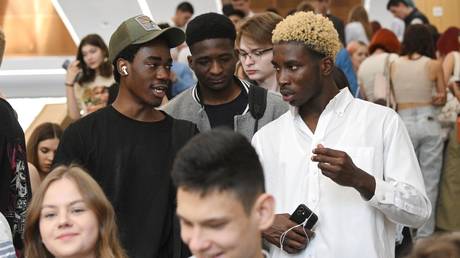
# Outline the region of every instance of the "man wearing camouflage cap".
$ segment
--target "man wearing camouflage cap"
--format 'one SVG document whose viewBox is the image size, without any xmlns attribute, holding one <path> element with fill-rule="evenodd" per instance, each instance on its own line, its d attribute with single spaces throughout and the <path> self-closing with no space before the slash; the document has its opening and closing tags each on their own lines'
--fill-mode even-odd
<svg viewBox="0 0 460 258">
<path fill-rule="evenodd" d="M 171 163 L 177 150 L 196 132 L 196 128 L 192 123 L 175 119 L 156 109 L 161 103 L 168 88 L 171 64 L 170 49 L 184 42 L 184 34 L 180 29 L 174 28 L 161 29 L 149 17 L 141 15 L 125 20 L 111 36 L 109 47 L 109 57 L 114 66 L 114 76 L 120 87 L 118 95 L 113 104 L 81 119 L 68 127 L 64 133 L 55 158 L 55 164 L 68 164 L 74 162 L 84 165 L 104 190 L 115 209 L 122 243 L 129 256 L 143 258 L 180 257 L 181 245 L 177 224 L 174 218 L 175 196 L 169 172 Z"/>
</svg>

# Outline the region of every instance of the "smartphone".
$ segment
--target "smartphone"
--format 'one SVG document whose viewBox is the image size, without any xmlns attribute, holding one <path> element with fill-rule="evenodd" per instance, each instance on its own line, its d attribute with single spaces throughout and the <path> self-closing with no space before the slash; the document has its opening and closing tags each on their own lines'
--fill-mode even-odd
<svg viewBox="0 0 460 258">
<path fill-rule="evenodd" d="M 67 70 L 67 69 L 71 62 L 69 59 L 67 59 L 63 62 L 62 67 L 63 69 Z"/>
<path fill-rule="evenodd" d="M 309 230 L 311 230 L 317 222 L 318 220 L 318 216 L 309 209 L 306 205 L 302 204 L 300 204 L 292 214 L 289 219 L 297 223 L 298 224 L 302 224 L 308 217 L 308 219 L 304 227 Z"/>
</svg>

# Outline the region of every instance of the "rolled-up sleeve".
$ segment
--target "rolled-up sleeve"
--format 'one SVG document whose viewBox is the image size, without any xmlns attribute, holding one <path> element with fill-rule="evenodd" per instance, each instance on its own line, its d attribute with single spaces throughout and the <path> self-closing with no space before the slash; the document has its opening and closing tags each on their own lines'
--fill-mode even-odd
<svg viewBox="0 0 460 258">
<path fill-rule="evenodd" d="M 420 227 L 426 222 L 430 215 L 431 211 L 431 204 L 426 195 L 423 179 L 418 161 L 412 144 L 406 128 L 399 116 L 395 113 L 386 124 L 384 132 L 384 179 L 376 178 L 376 187 L 374 196 L 369 200 L 369 204 L 383 212 L 390 221 L 412 227 Z"/>
</svg>

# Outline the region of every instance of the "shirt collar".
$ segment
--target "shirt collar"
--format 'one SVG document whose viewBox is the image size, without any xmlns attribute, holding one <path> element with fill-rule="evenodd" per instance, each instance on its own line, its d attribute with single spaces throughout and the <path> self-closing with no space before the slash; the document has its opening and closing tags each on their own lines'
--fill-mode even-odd
<svg viewBox="0 0 460 258">
<path fill-rule="evenodd" d="M 334 96 L 327 105 L 324 111 L 332 109 L 336 114 L 340 116 L 343 115 L 346 109 L 353 99 L 354 99 L 348 88 L 344 88 L 340 90 L 340 92 L 335 96 Z M 290 105 L 290 111 L 291 113 L 294 117 L 298 115 L 298 107 L 295 107 Z"/>
</svg>

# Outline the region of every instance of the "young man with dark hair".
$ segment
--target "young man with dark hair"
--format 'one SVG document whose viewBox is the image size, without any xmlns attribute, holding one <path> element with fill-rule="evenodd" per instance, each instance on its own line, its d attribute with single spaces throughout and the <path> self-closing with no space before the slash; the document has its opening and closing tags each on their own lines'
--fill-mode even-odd
<svg viewBox="0 0 460 258">
<path fill-rule="evenodd" d="M 175 193 L 169 173 L 176 151 L 190 138 L 196 133 L 196 127 L 188 121 L 176 120 L 156 109 L 161 103 L 168 88 L 171 64 L 170 49 L 182 43 L 184 39 L 184 32 L 177 28 L 160 29 L 148 16 L 139 15 L 123 22 L 112 35 L 109 44 L 109 57 L 114 66 L 114 75 L 120 86 L 118 95 L 113 104 L 89 115 L 70 125 L 63 134 L 55 159 L 55 164 L 79 163 L 88 169 L 107 195 L 116 212 L 122 244 L 130 257 L 169 258 L 178 256 L 181 244 L 174 225 Z"/>
<path fill-rule="evenodd" d="M 265 192 L 263 170 L 255 150 L 244 136 L 229 130 L 218 129 L 203 133 L 193 138 L 178 154 L 173 167 L 172 174 L 173 180 L 178 189 L 177 196 L 177 213 L 181 222 L 181 235 L 183 240 L 189 247 L 196 258 L 218 257 L 235 258 L 261 258 L 266 257 L 262 250 L 262 241 L 261 232 L 269 227 L 273 220 L 274 198 Z"/>
<path fill-rule="evenodd" d="M 388 10 L 396 17 L 403 20 L 405 22 L 406 28 L 410 25 L 413 24 L 429 24 L 429 21 L 427 17 L 422 13 L 414 6 L 411 5 L 406 2 L 408 0 L 390 0 L 387 4 L 387 10 Z"/>
<path fill-rule="evenodd" d="M 406 128 L 396 112 L 388 108 L 354 98 L 346 87 L 340 91 L 333 77 L 334 59 L 341 46 L 337 33 L 330 21 L 324 17 L 310 12 L 299 12 L 279 22 L 273 33 L 274 55 L 272 61 L 277 72 L 277 79 L 283 99 L 292 106 L 291 110 L 256 133 L 252 141 L 264 167 L 267 192 L 273 194 L 277 201 L 275 221 L 272 227 L 264 232 L 264 238 L 271 243 L 271 258 L 294 257 L 308 257 L 327 258 L 331 257 L 354 258 L 358 257 L 375 258 L 381 257 L 390 258 L 395 256 L 396 223 L 418 228 L 426 222 L 430 214 L 430 202 L 426 195 L 420 168 Z M 316 236 L 308 238 L 291 228 L 296 225 L 285 213 L 292 213 L 299 204 L 306 204 L 319 218 L 314 230 Z M 306 233 L 311 235 L 311 231 L 306 228 Z M 293 255 L 288 255 L 283 250 Z"/>
<path fill-rule="evenodd" d="M 233 129 L 251 139 L 254 133 L 260 128 L 278 117 L 288 109 L 288 105 L 282 101 L 279 95 L 251 84 L 234 76 L 237 60 L 235 45 L 236 32 L 233 23 L 225 16 L 215 13 L 208 13 L 196 17 L 188 24 L 186 32 L 186 40 L 192 55 L 188 57 L 189 65 L 195 73 L 198 80 L 197 85 L 183 92 L 177 96 L 164 107 L 165 111 L 173 117 L 190 121 L 197 124 L 200 133 L 221 126 Z"/>
<path fill-rule="evenodd" d="M 190 20 L 194 13 L 194 9 L 192 5 L 188 2 L 182 2 L 177 6 L 175 14 L 171 19 L 169 23 L 169 25 L 173 27 L 178 27 L 184 30 L 188 21 Z"/>
</svg>

